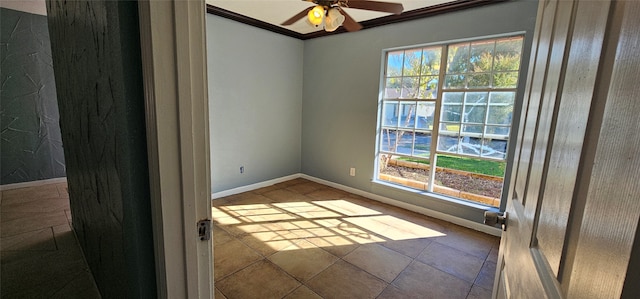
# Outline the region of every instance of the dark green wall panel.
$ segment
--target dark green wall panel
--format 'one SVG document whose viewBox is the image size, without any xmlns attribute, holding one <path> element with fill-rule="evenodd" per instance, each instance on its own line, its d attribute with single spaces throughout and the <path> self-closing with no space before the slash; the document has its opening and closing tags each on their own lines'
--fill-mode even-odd
<svg viewBox="0 0 640 299">
<path fill-rule="evenodd" d="M 144 101 L 138 28 L 137 2 L 100 0 L 92 1 L 54 1 L 47 1 L 48 16 L 60 113 L 62 138 L 64 142 L 73 226 L 103 298 L 156 298 L 154 253 L 153 248 L 144 113 Z"/>
<path fill-rule="evenodd" d="M 46 16 L 37 15 L 4 8 L 0 8 L 0 121 L 0 185 L 56 178 L 65 176 L 65 164 L 59 124 L 59 118 L 49 36 Z"/>
</svg>

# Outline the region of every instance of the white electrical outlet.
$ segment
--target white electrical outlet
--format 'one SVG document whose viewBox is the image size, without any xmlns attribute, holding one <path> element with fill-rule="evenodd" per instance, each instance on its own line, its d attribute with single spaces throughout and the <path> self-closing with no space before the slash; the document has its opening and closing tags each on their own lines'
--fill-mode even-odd
<svg viewBox="0 0 640 299">
<path fill-rule="evenodd" d="M 350 167 L 350 176 L 355 176 L 356 174 L 356 169 L 352 167 L 351 169 Z"/>
</svg>

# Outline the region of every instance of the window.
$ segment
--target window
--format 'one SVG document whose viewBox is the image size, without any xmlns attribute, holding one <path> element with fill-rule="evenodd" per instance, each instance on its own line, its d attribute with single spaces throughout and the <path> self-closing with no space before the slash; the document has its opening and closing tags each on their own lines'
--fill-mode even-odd
<svg viewBox="0 0 640 299">
<path fill-rule="evenodd" d="M 383 95 L 380 114 L 377 179 L 392 182 L 416 189 L 429 191 L 494 206 L 499 206 L 502 188 L 520 65 L 523 36 L 510 37 L 398 50 L 387 52 L 383 82 Z"/>
</svg>

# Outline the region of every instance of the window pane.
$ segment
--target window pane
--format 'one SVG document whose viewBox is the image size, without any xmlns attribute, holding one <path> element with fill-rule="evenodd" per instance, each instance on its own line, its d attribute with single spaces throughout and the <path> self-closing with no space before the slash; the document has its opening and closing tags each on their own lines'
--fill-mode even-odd
<svg viewBox="0 0 640 299">
<path fill-rule="evenodd" d="M 382 124 L 383 126 L 387 126 L 396 127 L 398 124 L 398 103 L 384 103 L 383 111 L 382 116 Z"/>
<path fill-rule="evenodd" d="M 442 107 L 441 117 L 441 121 L 450 122 L 460 122 L 461 118 L 461 114 L 462 106 L 461 104 L 444 104 Z"/>
<path fill-rule="evenodd" d="M 398 143 L 395 152 L 401 154 L 410 155 L 412 154 L 413 138 L 413 132 L 407 131 L 398 131 Z"/>
<path fill-rule="evenodd" d="M 404 55 L 404 51 L 398 51 L 394 52 L 390 52 L 388 53 L 387 62 L 387 71 L 386 76 L 388 77 L 399 76 L 402 74 L 402 70 Z"/>
<path fill-rule="evenodd" d="M 431 133 L 421 132 L 416 132 L 415 135 L 415 140 L 414 151 L 413 155 L 419 157 L 428 158 L 429 156 L 431 144 Z"/>
<path fill-rule="evenodd" d="M 488 112 L 487 123 L 492 124 L 501 124 L 510 125 L 512 118 L 513 108 L 515 97 L 515 92 L 491 92 L 490 95 L 489 108 Z"/>
<path fill-rule="evenodd" d="M 385 93 L 384 98 L 391 99 L 396 99 L 400 97 L 401 87 L 401 78 L 388 78 L 387 80 L 386 78 Z"/>
<path fill-rule="evenodd" d="M 381 130 L 380 149 L 382 151 L 393 152 L 397 136 L 397 130 L 383 129 Z"/>
<path fill-rule="evenodd" d="M 509 136 L 510 132 L 510 127 L 504 126 L 487 126 L 485 130 L 485 134 L 489 134 L 496 135 L 505 136 L 505 137 Z"/>
<path fill-rule="evenodd" d="M 486 106 L 472 105 L 466 105 L 465 108 L 463 123 L 484 123 Z"/>
<path fill-rule="evenodd" d="M 404 77 L 402 80 L 402 91 L 401 98 L 416 98 L 418 93 L 419 85 L 419 78 L 417 77 Z"/>
<path fill-rule="evenodd" d="M 491 86 L 491 75 L 488 73 L 484 73 L 482 74 L 477 74 L 469 75 L 468 78 L 468 82 L 467 84 L 468 88 L 490 88 Z"/>
<path fill-rule="evenodd" d="M 473 105 L 478 104 L 486 104 L 488 100 L 488 93 L 486 92 L 468 92 L 466 93 L 465 94 L 465 103 L 469 105 L 469 104 Z"/>
<path fill-rule="evenodd" d="M 409 50 L 405 51 L 404 62 L 403 76 L 419 76 L 420 72 L 422 56 L 422 52 L 421 48 L 416 50 Z"/>
<path fill-rule="evenodd" d="M 413 128 L 415 127 L 416 103 L 414 102 L 401 102 L 400 107 L 400 113 L 399 126 L 402 127 L 409 128 Z"/>
<path fill-rule="evenodd" d="M 493 76 L 493 87 L 496 88 L 515 88 L 517 87 L 518 79 L 518 72 L 500 72 L 498 73 L 494 73 Z"/>
<path fill-rule="evenodd" d="M 440 133 L 450 135 L 454 134 L 456 135 L 459 133 L 460 129 L 460 124 L 458 123 L 450 123 L 442 122 L 440 123 L 440 127 L 439 129 Z"/>
<path fill-rule="evenodd" d="M 460 148 L 460 152 L 469 155 L 475 155 L 480 156 L 481 150 L 481 141 L 482 139 L 478 137 L 474 137 L 464 136 L 466 137 L 461 137 Z"/>
<path fill-rule="evenodd" d="M 435 99 L 437 98 L 437 94 L 438 76 L 424 76 L 422 77 L 421 78 L 420 89 L 418 98 L 425 99 Z"/>
<path fill-rule="evenodd" d="M 484 41 L 476 42 L 471 44 L 470 57 L 470 72 L 491 72 L 492 68 L 493 58 L 493 52 L 495 43 L 492 39 L 491 41 Z"/>
<path fill-rule="evenodd" d="M 450 45 L 448 49 L 448 61 L 447 74 L 456 74 L 467 73 L 469 70 L 469 44 L 467 43 L 462 44 Z"/>
<path fill-rule="evenodd" d="M 446 75 L 445 77 L 444 88 L 449 89 L 461 89 L 466 87 L 466 83 L 465 80 L 466 76 L 464 75 Z"/>
<path fill-rule="evenodd" d="M 446 152 L 455 153 L 457 152 L 458 144 L 458 136 L 454 136 L 444 135 L 441 134 L 438 138 L 438 150 L 441 151 Z"/>
<path fill-rule="evenodd" d="M 434 114 L 435 110 L 435 103 L 433 102 L 419 103 L 418 102 L 417 111 L 418 120 L 415 128 L 427 130 L 432 130 Z"/>
<path fill-rule="evenodd" d="M 462 104 L 464 93 L 460 92 L 456 92 L 452 93 L 446 92 L 448 93 L 443 93 L 443 103 L 441 113 L 441 121 L 450 122 L 460 122 L 461 118 L 462 108 Z"/>
<path fill-rule="evenodd" d="M 439 73 L 441 57 L 441 47 L 436 48 L 427 48 L 423 49 L 422 66 L 421 75 L 438 75 Z"/>
<path fill-rule="evenodd" d="M 504 159 L 506 158 L 507 144 L 507 140 L 493 139 L 484 139 L 484 145 L 482 148 L 482 156 L 489 157 Z"/>
<path fill-rule="evenodd" d="M 461 122 L 484 123 L 485 119 L 486 105 L 488 98 L 488 93 L 484 92 L 470 92 L 465 94 L 465 103 L 464 118 Z"/>
<path fill-rule="evenodd" d="M 496 46 L 496 51 L 494 65 L 494 71 L 514 71 L 519 70 L 521 58 L 520 57 L 522 49 L 522 37 L 517 37 L 515 38 L 509 38 L 497 41 Z"/>
<path fill-rule="evenodd" d="M 482 134 L 483 132 L 483 126 L 481 125 L 466 125 L 466 124 L 462 126 L 462 132 L 465 133 L 475 133 Z"/>
</svg>

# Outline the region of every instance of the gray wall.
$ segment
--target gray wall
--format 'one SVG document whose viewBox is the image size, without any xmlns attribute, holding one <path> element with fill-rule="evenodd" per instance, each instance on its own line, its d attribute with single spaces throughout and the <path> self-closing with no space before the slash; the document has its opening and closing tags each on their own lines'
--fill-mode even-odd
<svg viewBox="0 0 640 299">
<path fill-rule="evenodd" d="M 212 182 L 212 192 L 217 192 L 298 173 L 301 165 L 301 122 L 303 79 L 303 41 L 270 32 L 209 14 L 207 20 L 208 78 L 209 82 Z M 244 173 L 240 174 L 240 166 L 244 166 Z"/>
<path fill-rule="evenodd" d="M 469 208 L 410 192 L 400 190 L 372 182 L 374 170 L 377 112 L 383 49 L 498 34 L 527 31 L 525 49 L 530 48 L 537 9 L 538 1 L 511 1 L 388 26 L 384 26 L 358 32 L 314 39 L 305 42 L 304 61 L 304 77 L 302 149 L 302 173 L 373 193 L 475 221 L 482 221 L 482 210 L 475 208 Z M 349 177 L 349 167 L 356 167 L 356 177 Z M 528 51 L 522 60 L 527 64 L 528 60 Z"/>
<path fill-rule="evenodd" d="M 51 49 L 46 16 L 39 15 L 5 8 L 0 8 L 0 77 L 0 133 L 0 185 L 63 177 L 65 176 L 65 164 L 59 124 L 59 118 L 51 56 Z"/>
<path fill-rule="evenodd" d="M 145 128 L 144 100 L 140 52 L 137 2 L 101 0 L 73 1 L 53 0 L 47 2 L 48 17 L 58 98 L 65 155 L 73 226 L 99 289 L 104 298 L 156 298 L 154 251 L 152 233 Z"/>
</svg>

